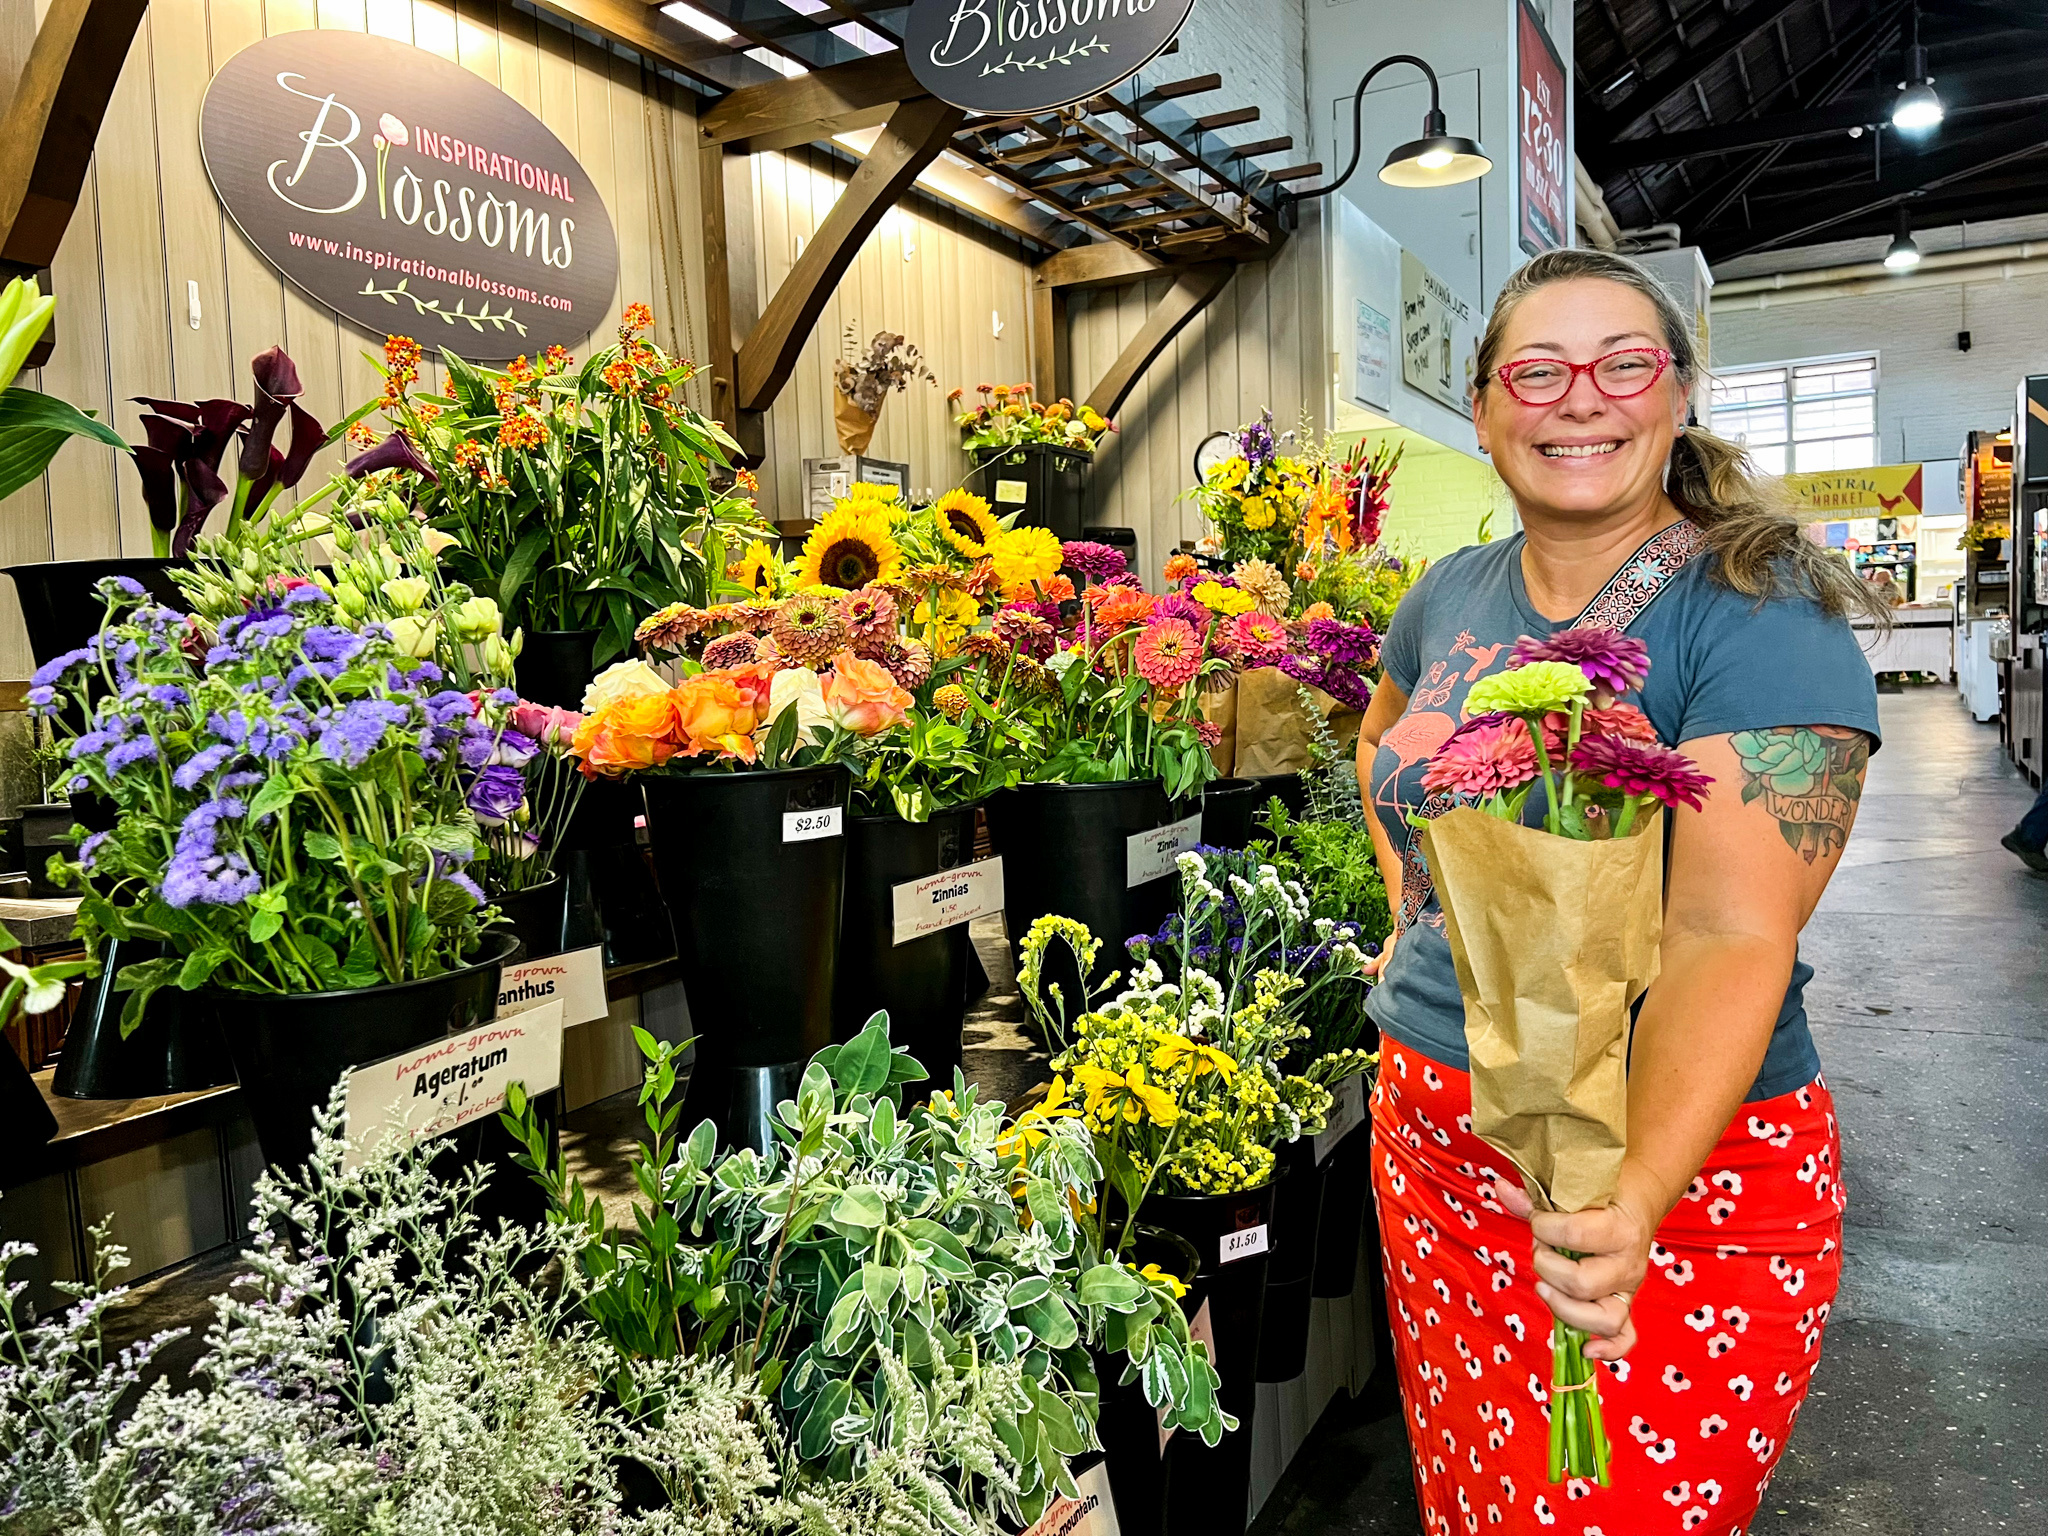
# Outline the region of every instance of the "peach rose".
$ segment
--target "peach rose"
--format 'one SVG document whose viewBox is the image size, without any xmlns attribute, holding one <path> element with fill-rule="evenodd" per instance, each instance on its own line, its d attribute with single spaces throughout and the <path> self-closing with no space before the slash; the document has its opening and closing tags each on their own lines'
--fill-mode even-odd
<svg viewBox="0 0 2048 1536">
<path fill-rule="evenodd" d="M 767 679 L 754 677 L 758 667 L 704 672 L 686 680 L 671 696 L 678 726 L 687 743 L 683 756 L 724 753 L 750 763 L 757 757 L 752 734 L 765 712 Z"/>
<path fill-rule="evenodd" d="M 605 708 L 585 716 L 575 733 L 573 748 L 588 774 L 611 774 L 662 766 L 681 749 L 684 739 L 669 693 L 635 695 L 617 699 Z"/>
<path fill-rule="evenodd" d="M 831 672 L 822 681 L 822 692 L 827 712 L 834 723 L 865 738 L 903 723 L 914 696 L 899 686 L 888 670 L 879 663 L 842 651 L 834 660 Z"/>
</svg>

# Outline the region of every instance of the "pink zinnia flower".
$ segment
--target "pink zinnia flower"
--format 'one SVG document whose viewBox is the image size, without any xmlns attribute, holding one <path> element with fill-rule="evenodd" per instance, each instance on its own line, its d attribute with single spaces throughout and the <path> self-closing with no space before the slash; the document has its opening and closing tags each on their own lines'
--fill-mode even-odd
<svg viewBox="0 0 2048 1536">
<path fill-rule="evenodd" d="M 1620 695 L 1642 687 L 1651 665 L 1646 645 L 1637 639 L 1604 629 L 1584 628 L 1557 631 L 1544 638 L 1520 636 L 1509 659 L 1510 669 L 1538 661 L 1563 662 L 1579 666 L 1598 694 Z"/>
<path fill-rule="evenodd" d="M 1222 738 L 1222 730 L 1220 726 L 1206 719 L 1195 721 L 1195 729 L 1200 744 L 1206 749 L 1212 749 L 1219 744 Z"/>
<path fill-rule="evenodd" d="M 1285 624 L 1279 619 L 1254 610 L 1237 615 L 1230 623 L 1227 635 L 1228 645 L 1239 654 L 1246 669 L 1276 665 L 1286 653 L 1289 639 Z"/>
<path fill-rule="evenodd" d="M 1487 797 L 1531 783 L 1539 772 L 1533 741 L 1524 720 L 1509 715 L 1487 715 L 1465 722 L 1432 757 L 1422 781 L 1425 788 L 1478 797 Z"/>
<path fill-rule="evenodd" d="M 1202 661 L 1202 643 L 1194 628 L 1182 618 L 1165 618 L 1149 624 L 1136 640 L 1134 660 L 1139 674 L 1154 687 L 1174 691 L 1184 688 L 1198 674 Z"/>
<path fill-rule="evenodd" d="M 1588 708 L 1582 713 L 1580 731 L 1582 740 L 1598 736 L 1608 736 L 1653 743 L 1657 741 L 1656 728 L 1635 705 L 1621 703 L 1602 708 Z M 1568 736 L 1569 715 L 1561 711 L 1552 711 L 1544 718 L 1544 749 L 1554 757 L 1564 751 Z"/>
<path fill-rule="evenodd" d="M 1696 810 L 1703 807 L 1706 789 L 1715 781 L 1697 770 L 1692 761 L 1680 753 L 1660 745 L 1614 736 L 1601 736 L 1583 739 L 1571 757 L 1572 771 L 1631 796 L 1651 796 L 1670 808 L 1682 804 Z"/>
</svg>

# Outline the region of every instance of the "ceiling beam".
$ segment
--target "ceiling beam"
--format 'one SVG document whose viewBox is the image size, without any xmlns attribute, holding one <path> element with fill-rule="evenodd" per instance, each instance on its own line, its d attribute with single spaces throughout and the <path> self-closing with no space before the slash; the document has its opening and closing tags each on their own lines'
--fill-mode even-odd
<svg viewBox="0 0 2048 1536">
<path fill-rule="evenodd" d="M 637 0 L 533 0 L 539 8 L 568 21 L 581 24 L 609 39 L 670 65 L 703 84 L 722 91 L 757 80 L 774 79 L 774 72 L 755 60 L 747 59 L 727 45 L 713 40 Z"/>
<path fill-rule="evenodd" d="M 751 151 L 790 146 L 831 137 L 835 133 L 884 121 L 895 103 L 925 95 L 898 51 L 823 68 L 798 77 L 740 87 L 703 111 L 700 117 L 700 143 L 728 144 Z"/>
<path fill-rule="evenodd" d="M 1592 144 L 1621 139 L 1653 121 L 1654 113 L 1672 98 L 1680 95 L 1785 16 L 1811 0 L 1752 0 L 1752 4 L 1723 19 L 1722 29 L 1707 45 L 1686 47 L 1680 62 L 1639 85 L 1617 108 L 1602 109 L 1593 122 L 1580 121 L 1577 134 L 1581 155 Z"/>
<path fill-rule="evenodd" d="M 1040 286 L 1083 289 L 1119 285 L 1151 276 L 1163 270 L 1163 264 L 1155 258 L 1119 242 L 1103 241 L 1074 246 L 1049 257 L 1034 267 L 1034 283 Z"/>
</svg>

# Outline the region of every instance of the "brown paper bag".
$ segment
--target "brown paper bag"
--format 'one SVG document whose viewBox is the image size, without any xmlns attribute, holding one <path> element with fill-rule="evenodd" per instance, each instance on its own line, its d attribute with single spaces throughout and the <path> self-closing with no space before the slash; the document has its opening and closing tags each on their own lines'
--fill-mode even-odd
<svg viewBox="0 0 2048 1536">
<path fill-rule="evenodd" d="M 861 409 L 849 396 L 835 389 L 833 395 L 835 429 L 842 452 L 856 456 L 866 452 L 878 424 L 880 405 L 872 415 Z"/>
<path fill-rule="evenodd" d="M 1314 728 L 1298 699 L 1302 685 L 1275 667 L 1266 667 L 1244 672 L 1237 678 L 1234 728 L 1235 750 L 1229 772 L 1241 778 L 1298 772 L 1311 766 L 1310 746 Z M 1310 696 L 1342 743 L 1354 742 L 1363 717 L 1358 711 L 1339 708 L 1332 697 L 1318 688 L 1308 687 Z"/>
<path fill-rule="evenodd" d="M 1440 901 L 1466 1015 L 1475 1133 L 1515 1163 L 1536 1206 L 1569 1212 L 1610 1202 L 1626 1148 L 1626 1065 L 1631 1006 L 1658 973 L 1662 916 L 1662 822 L 1652 814 L 1634 835 L 1614 841 L 1578 841 L 1460 807 L 1432 822 L 1420 839 Z"/>
<path fill-rule="evenodd" d="M 1228 778 L 1233 775 L 1236 747 L 1237 681 L 1234 675 L 1223 688 L 1199 693 L 1198 700 L 1204 720 L 1218 728 L 1221 733 L 1220 740 L 1209 750 L 1219 776 Z"/>
</svg>

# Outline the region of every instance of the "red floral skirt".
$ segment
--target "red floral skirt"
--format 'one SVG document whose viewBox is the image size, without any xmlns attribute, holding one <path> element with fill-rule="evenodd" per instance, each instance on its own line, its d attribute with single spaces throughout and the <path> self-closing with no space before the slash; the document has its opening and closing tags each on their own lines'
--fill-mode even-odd
<svg viewBox="0 0 2048 1536">
<path fill-rule="evenodd" d="M 1507 1161 L 1471 1133 L 1470 1078 L 1387 1039 L 1372 1105 L 1375 1185 L 1396 1355 L 1424 1528 L 1431 1536 L 1556 1528 L 1565 1536 L 1741 1536 L 1755 1515 L 1820 1357 L 1821 1338 L 1839 1282 L 1843 1198 L 1833 1100 L 1822 1079 L 1774 1099 L 1745 1105 L 1656 1235 L 1650 1271 L 1632 1306 L 1639 1341 L 1626 1360 L 1606 1366 L 1599 1377 L 1605 1425 L 1614 1448 L 1611 1485 L 1546 1482 L 1551 1315 L 1535 1293 L 1529 1229 L 1495 1202 L 1493 1185 Z"/>
</svg>

